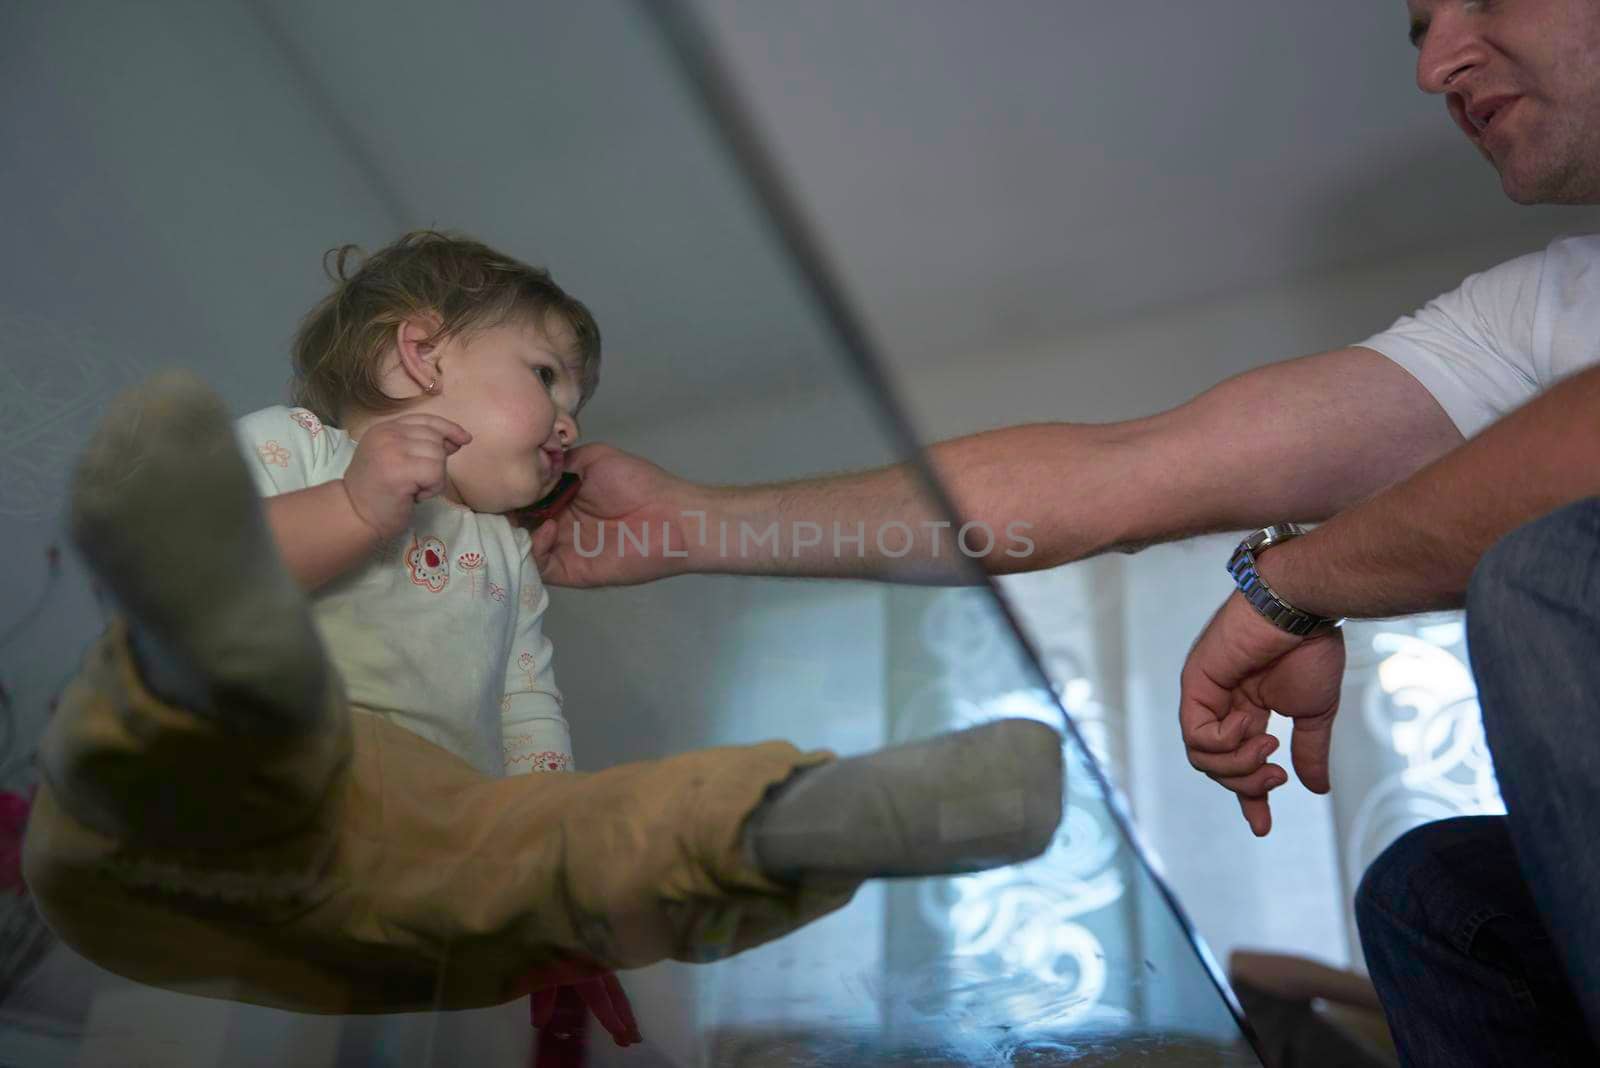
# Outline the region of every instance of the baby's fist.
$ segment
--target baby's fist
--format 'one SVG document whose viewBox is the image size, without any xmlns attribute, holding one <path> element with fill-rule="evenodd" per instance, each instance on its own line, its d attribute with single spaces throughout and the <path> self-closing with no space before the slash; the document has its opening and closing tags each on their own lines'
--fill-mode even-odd
<svg viewBox="0 0 1600 1068">
<path fill-rule="evenodd" d="M 445 492 L 447 459 L 472 439 L 470 433 L 456 423 L 435 415 L 416 413 L 373 424 L 365 431 L 343 479 L 354 512 L 383 539 L 406 530 L 415 504 Z"/>
</svg>

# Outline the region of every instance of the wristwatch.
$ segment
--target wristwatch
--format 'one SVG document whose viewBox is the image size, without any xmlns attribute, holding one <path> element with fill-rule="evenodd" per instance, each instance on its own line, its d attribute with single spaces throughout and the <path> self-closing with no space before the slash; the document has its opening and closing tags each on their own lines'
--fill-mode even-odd
<svg viewBox="0 0 1600 1068">
<path fill-rule="evenodd" d="M 1227 568 L 1245 599 L 1270 622 L 1294 636 L 1311 637 L 1327 633 L 1342 624 L 1343 620 L 1314 615 L 1295 608 L 1278 596 L 1257 572 L 1256 557 L 1268 548 L 1304 534 L 1304 530 L 1292 522 L 1267 527 L 1250 534 L 1240 543 L 1229 560 Z"/>
</svg>

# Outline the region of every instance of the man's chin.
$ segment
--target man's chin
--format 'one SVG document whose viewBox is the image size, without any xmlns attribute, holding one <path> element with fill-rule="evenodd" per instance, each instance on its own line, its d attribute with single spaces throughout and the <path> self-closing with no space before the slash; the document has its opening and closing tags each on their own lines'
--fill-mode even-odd
<svg viewBox="0 0 1600 1068">
<path fill-rule="evenodd" d="M 1584 205 L 1600 203 L 1600 173 L 1586 175 L 1578 168 L 1569 167 L 1563 170 L 1538 167 L 1518 166 L 1516 160 L 1509 160 L 1505 166 L 1496 165 L 1503 192 L 1508 199 L 1521 206 L 1549 205 Z"/>
<path fill-rule="evenodd" d="M 1593 194 L 1587 195 L 1569 190 L 1561 183 L 1549 180 L 1533 181 L 1502 175 L 1502 189 L 1506 197 L 1519 206 L 1585 205 L 1600 202 Z"/>
<path fill-rule="evenodd" d="M 1532 206 L 1547 202 L 1545 197 L 1534 191 L 1527 189 L 1518 181 L 1502 173 L 1501 178 L 1502 190 L 1506 197 L 1514 203 L 1520 206 Z"/>
<path fill-rule="evenodd" d="M 1514 203 L 1525 206 L 1541 203 L 1545 199 L 1544 183 L 1539 180 L 1539 176 L 1528 174 L 1518 168 L 1512 160 L 1503 165 L 1490 157 L 1490 162 L 1495 166 L 1504 195 Z"/>
</svg>

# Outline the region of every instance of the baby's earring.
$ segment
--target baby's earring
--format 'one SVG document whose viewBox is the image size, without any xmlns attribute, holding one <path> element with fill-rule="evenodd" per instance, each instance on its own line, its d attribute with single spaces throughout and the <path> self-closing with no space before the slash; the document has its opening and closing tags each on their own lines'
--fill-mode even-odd
<svg viewBox="0 0 1600 1068">
<path fill-rule="evenodd" d="M 437 380 L 431 380 L 425 387 L 425 393 L 432 394 L 435 392 L 437 385 Z"/>
</svg>

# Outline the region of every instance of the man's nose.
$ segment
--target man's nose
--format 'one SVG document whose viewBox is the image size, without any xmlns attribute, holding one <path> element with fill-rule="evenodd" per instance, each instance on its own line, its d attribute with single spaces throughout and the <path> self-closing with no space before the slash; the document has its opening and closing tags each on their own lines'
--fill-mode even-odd
<svg viewBox="0 0 1600 1068">
<path fill-rule="evenodd" d="M 1467 4 L 1439 4 L 1428 27 L 1419 51 L 1416 76 L 1418 86 L 1424 93 L 1435 94 L 1449 92 L 1460 77 L 1483 64 L 1487 54 L 1487 46 L 1475 21 L 1475 13 L 1467 9 Z"/>
</svg>

